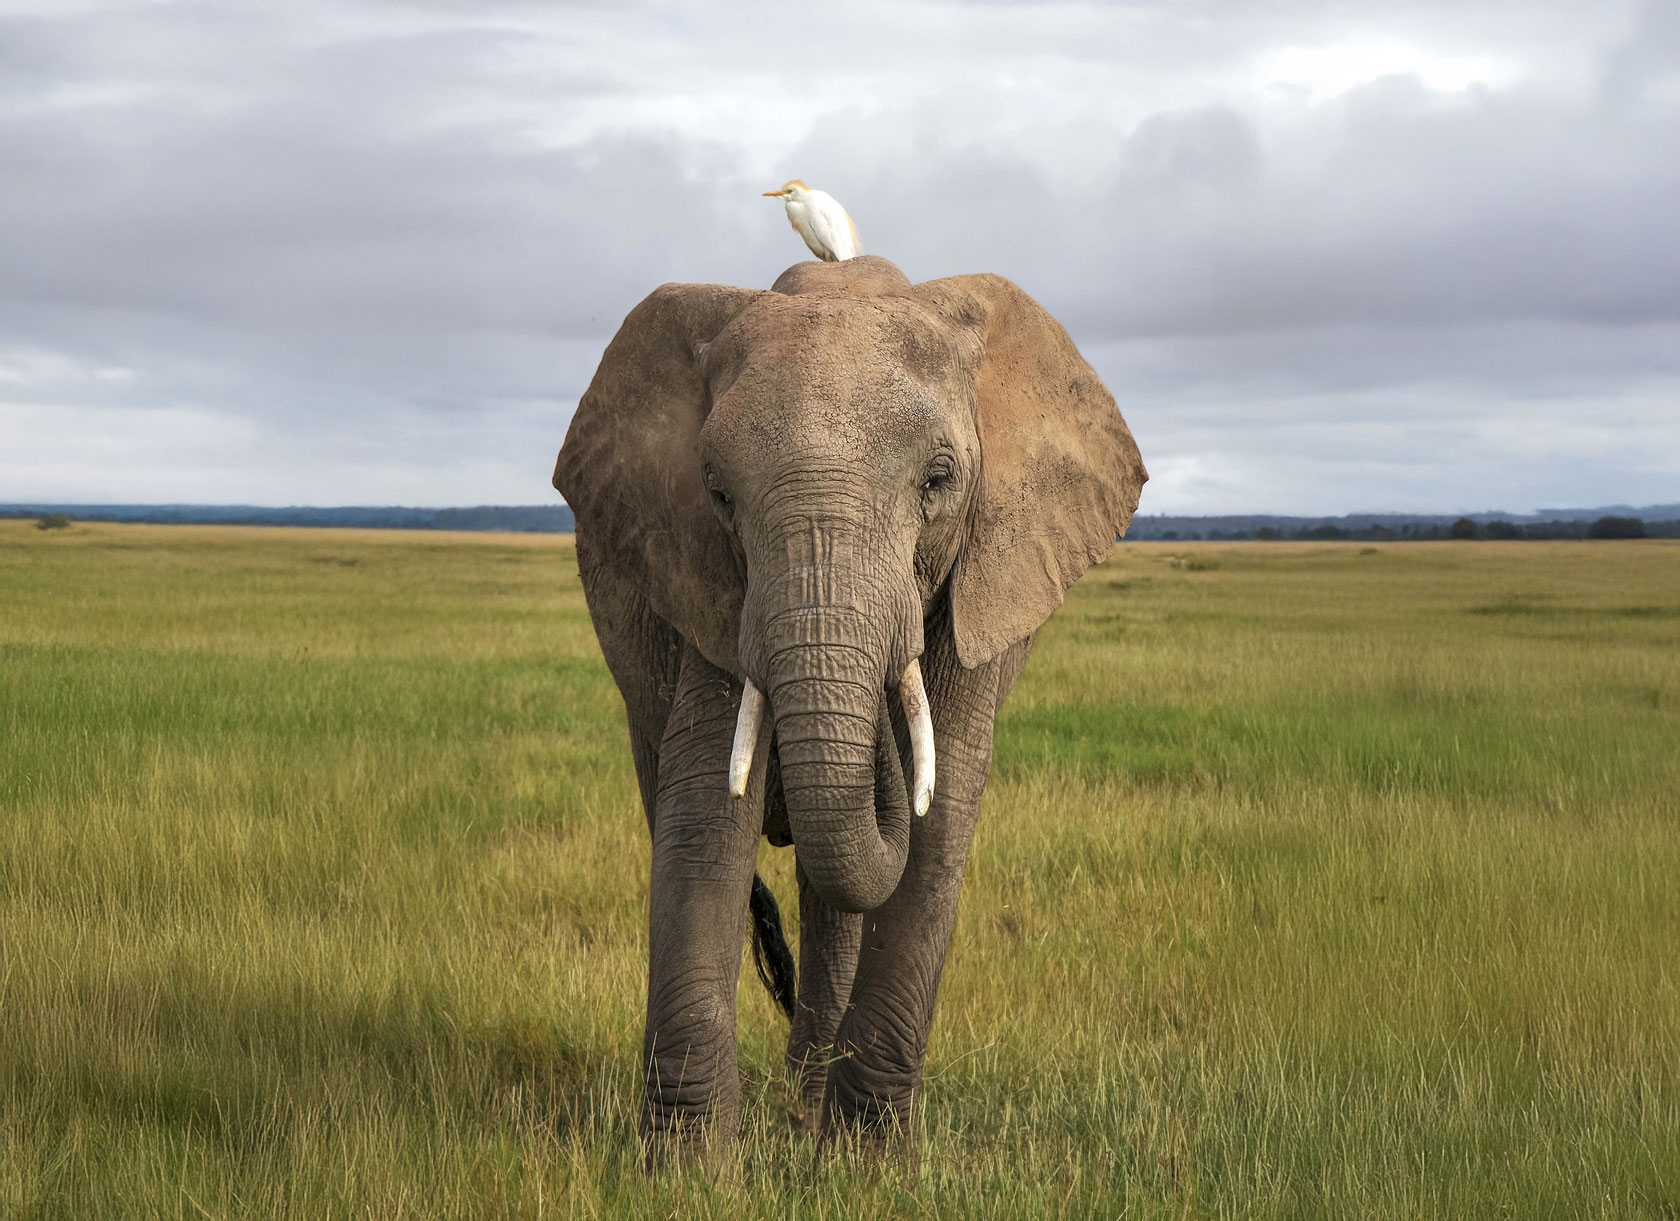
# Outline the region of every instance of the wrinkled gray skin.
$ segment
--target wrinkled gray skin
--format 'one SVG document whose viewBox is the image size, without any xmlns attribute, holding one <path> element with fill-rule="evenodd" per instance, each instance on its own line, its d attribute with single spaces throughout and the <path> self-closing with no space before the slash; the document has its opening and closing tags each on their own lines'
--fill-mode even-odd
<svg viewBox="0 0 1680 1221">
<path fill-rule="evenodd" d="M 889 261 L 861 258 L 791 267 L 769 292 L 703 285 L 664 285 L 633 310 L 610 345 L 567 433 L 553 481 L 577 514 L 578 565 L 602 649 L 626 702 L 635 765 L 652 838 L 645 1125 L 653 1158 L 725 1148 L 735 1133 L 738 1099 L 734 1000 L 759 835 L 796 846 L 800 912 L 798 1003 L 787 1053 L 806 1127 L 901 1133 L 917 1090 L 965 860 L 990 763 L 994 715 L 1026 659 L 1034 632 L 1085 568 L 1108 555 L 1133 514 L 1147 472 L 1114 402 L 1056 322 L 1008 280 L 974 275 L 912 286 Z M 931 812 L 913 820 L 905 795 L 910 746 L 895 687 L 908 662 L 920 657 L 932 710 L 938 775 Z M 745 797 L 731 799 L 725 777 L 744 676 L 766 693 L 770 705 Z"/>
</svg>

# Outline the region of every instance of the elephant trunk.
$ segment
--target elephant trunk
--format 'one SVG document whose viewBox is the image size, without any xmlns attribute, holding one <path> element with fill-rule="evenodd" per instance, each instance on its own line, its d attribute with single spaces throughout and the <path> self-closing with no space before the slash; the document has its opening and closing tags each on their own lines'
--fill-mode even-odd
<svg viewBox="0 0 1680 1221">
<path fill-rule="evenodd" d="M 918 818 L 930 809 L 935 781 L 935 752 L 931 713 L 918 660 L 912 660 L 897 686 L 911 741 L 914 781 L 911 805 Z M 745 678 L 728 769 L 729 793 L 736 800 L 744 797 L 767 703 L 765 697 L 750 678 Z"/>
<path fill-rule="evenodd" d="M 803 869 L 824 898 L 840 911 L 866 911 L 883 904 L 896 887 L 905 864 L 909 841 L 909 800 L 888 713 L 884 683 L 884 663 L 858 644 L 870 634 L 853 611 L 804 607 L 775 617 L 766 631 L 768 694 L 790 827 Z"/>
</svg>

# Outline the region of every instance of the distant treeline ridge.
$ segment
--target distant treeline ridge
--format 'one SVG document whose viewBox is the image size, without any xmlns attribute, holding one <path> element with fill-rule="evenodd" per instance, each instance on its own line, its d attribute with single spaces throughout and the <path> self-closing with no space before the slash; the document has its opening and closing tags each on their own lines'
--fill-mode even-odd
<svg viewBox="0 0 1680 1221">
<path fill-rule="evenodd" d="M 1680 504 L 1547 510 L 1529 515 L 1491 512 L 1464 515 L 1394 514 L 1355 514 L 1333 517 L 1262 515 L 1191 516 L 1138 515 L 1126 533 L 1126 541 L 1354 540 L 1367 541 L 1405 541 L 1439 539 L 1548 539 L 1646 537 L 1680 538 Z M 237 505 L 67 505 L 17 503 L 0 505 L 0 517 L 124 522 L 262 525 L 537 533 L 571 533 L 574 527 L 573 513 L 566 505 L 423 508 L 397 506 L 279 507 Z"/>
<path fill-rule="evenodd" d="M 1680 503 L 1637 507 L 1621 505 L 1594 508 L 1546 510 L 1531 515 L 1490 512 L 1463 515 L 1393 514 L 1354 514 L 1337 517 L 1241 516 L 1135 516 L 1125 536 L 1128 541 L 1356 540 L 1361 541 L 1418 541 L 1452 539 L 1572 539 L 1649 537 L 1680 538 Z"/>
<path fill-rule="evenodd" d="M 571 533 L 574 528 L 573 512 L 565 505 L 537 506 L 483 506 L 456 508 L 424 508 L 393 506 L 342 507 L 213 505 L 80 505 L 2 504 L 0 518 L 59 516 L 73 520 L 175 524 L 225 524 L 537 533 Z"/>
</svg>

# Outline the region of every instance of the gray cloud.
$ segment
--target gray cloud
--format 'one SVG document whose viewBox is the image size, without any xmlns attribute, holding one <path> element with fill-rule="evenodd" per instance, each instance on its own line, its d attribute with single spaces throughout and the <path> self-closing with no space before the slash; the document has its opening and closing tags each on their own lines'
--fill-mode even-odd
<svg viewBox="0 0 1680 1221">
<path fill-rule="evenodd" d="M 1673 5 L 1382 4 L 860 4 L 824 28 L 793 7 L 391 2 L 264 8 L 183 2 L 35 6 L 0 26 L 0 499 L 538 502 L 568 415 L 621 316 L 655 284 L 675 278 L 766 285 L 803 251 L 762 189 L 796 175 L 833 189 L 855 214 L 867 245 L 919 279 L 984 269 L 1010 275 L 1059 315 L 1121 400 L 1155 472 L 1145 511 L 1447 509 L 1672 498 L 1680 477 L 1680 247 L 1670 235 L 1680 204 L 1680 30 Z"/>
</svg>

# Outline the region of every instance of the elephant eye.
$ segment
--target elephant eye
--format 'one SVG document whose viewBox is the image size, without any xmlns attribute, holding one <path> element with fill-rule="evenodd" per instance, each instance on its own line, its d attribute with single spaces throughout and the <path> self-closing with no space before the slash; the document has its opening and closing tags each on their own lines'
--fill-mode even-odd
<svg viewBox="0 0 1680 1221">
<path fill-rule="evenodd" d="M 716 507 L 723 512 L 730 509 L 732 505 L 732 500 L 722 486 L 721 481 L 714 471 L 707 470 L 705 477 L 707 490 Z"/>
<path fill-rule="evenodd" d="M 920 487 L 921 492 L 931 494 L 942 490 L 952 482 L 952 472 L 946 467 L 936 467 L 928 471 Z"/>
</svg>

